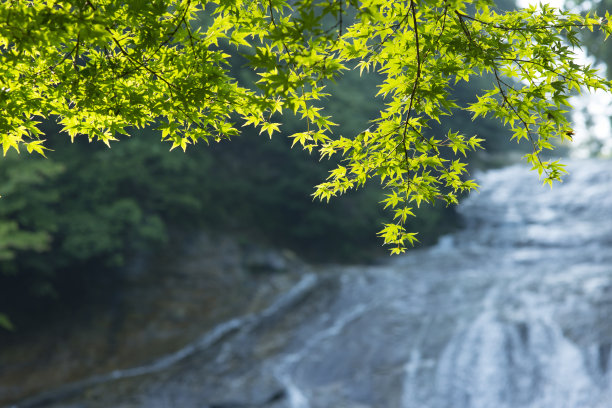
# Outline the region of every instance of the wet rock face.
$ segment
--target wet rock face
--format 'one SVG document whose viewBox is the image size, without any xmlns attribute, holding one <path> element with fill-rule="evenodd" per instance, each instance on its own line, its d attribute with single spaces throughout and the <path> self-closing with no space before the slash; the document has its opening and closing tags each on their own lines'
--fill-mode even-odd
<svg viewBox="0 0 612 408">
<path fill-rule="evenodd" d="M 119 292 L 113 294 L 116 300 L 101 307 L 84 305 L 82 310 L 69 315 L 64 319 L 42 327 L 35 333 L 16 333 L 0 337 L 0 406 L 27 396 L 65 384 L 122 369 L 143 365 L 185 346 L 219 323 L 263 308 L 297 279 L 303 267 L 297 257 L 254 247 L 246 249 L 228 237 L 216 237 L 202 234 L 189 240 L 178 253 L 161 255 L 150 259 L 137 259 L 125 272 L 125 278 Z M 279 263 L 292 266 L 292 271 L 280 271 L 272 265 L 261 264 L 257 276 L 246 266 L 248 257 L 256 257 L 260 252 Z"/>
<path fill-rule="evenodd" d="M 607 162 L 573 163 L 572 178 L 553 190 L 541 188 L 536 176 L 519 166 L 480 175 L 481 193 L 471 197 L 461 206 L 468 228 L 443 240 L 439 246 L 394 259 L 386 265 L 324 268 L 314 273 L 302 273 L 297 281 L 277 274 L 277 292 L 265 284 L 245 307 L 250 313 L 202 329 L 200 338 L 147 365 L 124 370 L 78 386 L 39 405 L 41 398 L 20 403 L 21 407 L 44 406 L 50 408 L 154 407 L 371 408 L 609 408 L 612 400 L 612 243 L 612 219 L 602 215 L 612 213 L 612 180 L 599 175 L 612 173 L 612 165 Z M 265 254 L 262 261 L 240 260 L 239 265 L 273 265 Z"/>
</svg>

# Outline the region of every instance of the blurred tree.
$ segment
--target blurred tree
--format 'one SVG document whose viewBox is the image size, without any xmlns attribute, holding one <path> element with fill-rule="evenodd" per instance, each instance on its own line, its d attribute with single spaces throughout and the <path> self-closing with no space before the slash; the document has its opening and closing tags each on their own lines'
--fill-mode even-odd
<svg viewBox="0 0 612 408">
<path fill-rule="evenodd" d="M 6 262 L 14 259 L 17 251 L 31 250 L 37 252 L 43 251 L 49 248 L 51 235 L 57 228 L 53 213 L 49 211 L 48 205 L 58 201 L 58 192 L 50 187 L 63 170 L 63 166 L 51 161 L 46 161 L 33 159 L 27 160 L 19 160 L 16 154 L 8 154 L 0 163 L 0 189 L 7 197 L 3 199 L 0 209 L 0 262 Z M 6 274 L 15 271 L 5 263 L 1 271 Z"/>
</svg>

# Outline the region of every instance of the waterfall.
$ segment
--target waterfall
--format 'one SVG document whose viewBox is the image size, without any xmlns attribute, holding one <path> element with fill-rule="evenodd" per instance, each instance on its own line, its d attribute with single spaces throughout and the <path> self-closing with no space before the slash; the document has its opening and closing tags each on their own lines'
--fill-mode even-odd
<svg viewBox="0 0 612 408">
<path fill-rule="evenodd" d="M 439 407 L 474 408 L 549 408 L 612 407 L 610 372 L 610 322 L 600 316 L 611 312 L 612 252 L 611 244 L 612 232 L 612 167 L 609 162 L 573 162 L 572 172 L 566 184 L 545 192 L 538 191 L 535 183 L 528 180 L 520 168 L 515 167 L 482 175 L 482 194 L 471 198 L 461 207 L 469 226 L 454 242 L 461 242 L 453 250 L 479 250 L 478 254 L 496 254 L 500 265 L 489 273 L 500 273 L 499 281 L 489 292 L 479 315 L 456 330 L 439 358 L 436 375 L 436 400 Z"/>
<path fill-rule="evenodd" d="M 511 408 L 596 407 L 600 391 L 588 374 L 580 350 L 564 337 L 559 327 L 551 322 L 541 321 L 519 322 L 502 322 L 491 313 L 484 313 L 470 327 L 454 336 L 442 355 L 438 366 L 437 381 L 437 391 L 441 400 L 440 407 L 459 407 L 482 408 L 490 407 Z"/>
<path fill-rule="evenodd" d="M 536 175 L 521 165 L 476 175 L 481 190 L 467 198 L 458 209 L 465 220 L 465 229 L 444 238 L 433 248 L 414 251 L 378 266 L 330 267 L 303 279 L 295 288 L 262 313 L 219 326 L 195 343 L 149 366 L 121 372 L 117 379 L 106 377 L 78 393 L 49 404 L 48 408 L 97 407 L 306 408 L 608 408 L 612 407 L 612 163 L 605 161 L 580 161 L 569 163 L 570 176 L 552 189 L 542 186 Z"/>
</svg>

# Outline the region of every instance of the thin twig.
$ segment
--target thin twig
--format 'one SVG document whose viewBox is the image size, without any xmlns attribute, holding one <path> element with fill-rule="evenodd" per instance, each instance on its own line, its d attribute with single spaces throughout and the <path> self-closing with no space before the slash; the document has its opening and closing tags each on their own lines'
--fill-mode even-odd
<svg viewBox="0 0 612 408">
<path fill-rule="evenodd" d="M 520 121 L 523 125 L 526 131 L 534 153 L 537 160 L 540 165 L 544 168 L 544 172 L 548 175 L 550 175 L 548 171 L 544 167 L 539 155 L 534 138 L 529 127 L 528 123 L 524 120 L 516 109 L 508 99 L 504 91 L 503 92 L 502 81 L 499 77 L 497 69 L 494 69 L 494 74 L 496 78 L 498 88 L 500 92 L 505 103 L 511 109 L 514 114 Z"/>
<path fill-rule="evenodd" d="M 407 133 L 412 112 L 414 100 L 419 83 L 421 75 L 421 64 L 420 49 L 418 28 L 418 24 L 416 18 L 415 4 L 414 1 L 411 1 L 411 6 L 413 23 L 415 35 L 416 49 L 417 64 L 416 71 L 416 75 L 410 97 L 410 101 L 405 123 L 404 128 L 402 139 L 402 143 L 404 147 L 405 158 L 407 167 L 409 162 L 407 145 L 406 144 Z"/>
</svg>

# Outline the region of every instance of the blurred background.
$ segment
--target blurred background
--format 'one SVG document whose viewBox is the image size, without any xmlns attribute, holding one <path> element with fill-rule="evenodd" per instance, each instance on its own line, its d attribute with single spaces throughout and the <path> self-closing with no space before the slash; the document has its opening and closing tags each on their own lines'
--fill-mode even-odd
<svg viewBox="0 0 612 408">
<path fill-rule="evenodd" d="M 290 146 L 290 139 L 255 134 L 246 128 L 240 137 L 207 146 L 198 144 L 185 151 L 170 151 L 156 131 L 144 129 L 110 147 L 77 138 L 74 143 L 53 123 L 43 124 L 50 149 L 47 158 L 11 152 L 0 160 L 0 314 L 5 326 L 0 329 L 0 405 L 60 384 L 151 360 L 194 339 L 205 329 L 246 310 L 259 310 L 266 305 L 265 297 L 285 290 L 292 279 L 281 277 L 299 275 L 304 269 L 333 264 L 378 264 L 388 254 L 375 234 L 390 216 L 381 209 L 382 192 L 375 184 L 325 203 L 312 200 L 313 187 L 324 179 L 335 163 Z M 362 132 L 382 108 L 383 100 L 374 97 L 378 80 L 375 74 L 362 77 L 351 71 L 329 89 L 325 107 L 340 125 L 334 133 L 350 136 Z M 510 133 L 494 120 L 472 120 L 470 113 L 458 111 L 443 125 L 470 135 L 485 137 L 484 150 L 469 155 L 470 174 L 515 163 L 531 146 L 510 141 Z M 609 157 L 611 152 L 609 99 L 575 98 L 576 144 L 558 147 L 554 156 Z M 416 251 L 437 243 L 440 237 L 463 228 L 463 221 L 456 208 L 440 206 L 421 208 L 407 229 L 419 232 Z M 604 68 L 612 62 L 612 47 L 596 33 L 585 33 L 585 57 Z M 489 87 L 490 79 L 482 76 L 455 88 L 452 95 L 462 105 L 471 101 L 479 90 Z M 592 7 L 601 15 L 612 8 L 611 0 L 572 2 L 569 6 L 582 10 Z M 235 73 L 247 82 L 251 75 L 236 56 Z M 298 121 L 288 117 L 282 128 L 287 135 L 299 129 Z M 516 7 L 510 0 L 496 1 L 499 8 Z"/>
</svg>

